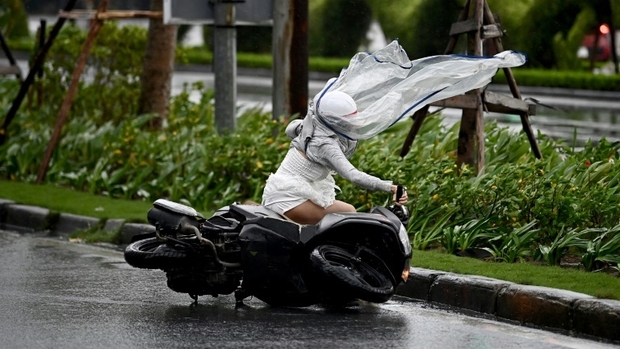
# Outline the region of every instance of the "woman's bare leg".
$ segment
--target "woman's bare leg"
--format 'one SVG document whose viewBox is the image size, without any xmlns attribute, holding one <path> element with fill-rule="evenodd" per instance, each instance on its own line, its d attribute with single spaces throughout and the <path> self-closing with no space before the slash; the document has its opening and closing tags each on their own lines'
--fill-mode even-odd
<svg viewBox="0 0 620 349">
<path fill-rule="evenodd" d="M 309 200 L 284 213 L 285 216 L 294 221 L 301 224 L 317 224 L 327 213 L 344 212 L 356 212 L 354 206 L 339 200 L 335 200 L 334 203 L 326 208 L 319 206 Z"/>
</svg>

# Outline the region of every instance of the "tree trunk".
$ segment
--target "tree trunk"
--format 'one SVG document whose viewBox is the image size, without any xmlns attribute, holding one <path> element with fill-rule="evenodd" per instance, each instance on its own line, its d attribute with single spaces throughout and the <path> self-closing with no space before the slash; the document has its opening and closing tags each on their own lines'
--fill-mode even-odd
<svg viewBox="0 0 620 349">
<path fill-rule="evenodd" d="M 143 70 L 141 78 L 141 91 L 138 110 L 139 114 L 150 113 L 154 113 L 158 115 L 150 121 L 149 126 L 153 129 L 161 129 L 164 120 L 167 116 L 171 91 L 171 82 L 174 69 L 174 57 L 176 43 L 177 29 L 177 25 L 163 25 L 163 19 L 150 19 L 146 49 L 143 64 Z M 163 0 L 151 0 L 151 11 L 163 11 Z"/>
</svg>

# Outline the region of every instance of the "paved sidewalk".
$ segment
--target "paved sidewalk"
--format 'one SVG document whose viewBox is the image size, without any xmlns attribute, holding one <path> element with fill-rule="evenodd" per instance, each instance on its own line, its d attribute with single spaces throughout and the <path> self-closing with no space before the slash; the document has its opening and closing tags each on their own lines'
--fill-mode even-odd
<svg viewBox="0 0 620 349">
<path fill-rule="evenodd" d="M 620 301 L 596 298 L 585 294 L 543 287 L 521 285 L 500 280 L 477 276 L 463 275 L 446 272 L 412 267 L 408 282 L 397 288 L 397 295 L 441 306 L 445 306 L 475 315 L 489 317 L 493 319 L 601 341 L 620 344 Z M 96 218 L 63 213 L 56 213 L 41 207 L 16 204 L 12 200 L 0 199 L 0 227 L 17 230 L 24 233 L 46 231 L 51 235 L 67 240 L 74 231 L 97 227 L 105 230 L 121 232 L 123 245 L 128 244 L 134 235 L 145 232 L 154 232 L 154 227 L 147 224 L 130 223 L 116 219 L 100 220 Z"/>
</svg>

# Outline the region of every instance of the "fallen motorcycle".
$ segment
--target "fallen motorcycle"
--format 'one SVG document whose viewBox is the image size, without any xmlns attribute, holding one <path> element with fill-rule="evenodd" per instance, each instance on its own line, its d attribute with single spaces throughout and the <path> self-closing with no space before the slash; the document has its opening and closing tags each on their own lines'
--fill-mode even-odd
<svg viewBox="0 0 620 349">
<path fill-rule="evenodd" d="M 262 206 L 234 204 L 222 208 L 207 219 L 191 207 L 163 199 L 157 199 L 147 214 L 148 220 L 155 228 L 155 233 L 134 236 L 134 241 L 127 246 L 124 254 L 126 262 L 136 268 L 161 269 L 166 273 L 168 287 L 176 292 L 187 293 L 196 301 L 198 296 L 207 295 L 216 296 L 234 293 L 237 304 L 242 304 L 245 298 L 253 296 L 268 304 L 276 306 L 308 306 L 314 304 L 344 305 L 356 300 L 380 303 L 388 301 L 393 295 L 397 286 L 407 280 L 412 252 L 405 226 L 408 215 L 405 206 L 375 207 L 368 213 L 334 213 L 326 215 L 317 225 L 300 225 Z"/>
</svg>

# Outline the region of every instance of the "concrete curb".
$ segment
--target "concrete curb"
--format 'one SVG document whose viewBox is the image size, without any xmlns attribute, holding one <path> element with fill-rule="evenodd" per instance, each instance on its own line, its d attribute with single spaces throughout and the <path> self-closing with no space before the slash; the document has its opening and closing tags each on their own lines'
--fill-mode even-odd
<svg viewBox="0 0 620 349">
<path fill-rule="evenodd" d="M 16 204 L 4 204 L 5 218 L 4 223 L 10 226 L 16 226 L 21 227 L 26 230 L 39 231 L 48 230 L 50 223 L 54 218 L 50 211 L 50 210 L 40 207 Z"/>
<path fill-rule="evenodd" d="M 102 219 L 86 216 L 64 213 L 57 213 L 41 207 L 17 204 L 10 200 L 0 199 L 0 227 L 2 226 L 22 232 L 47 232 L 52 236 L 56 236 L 65 239 L 69 239 L 74 232 L 98 227 L 106 231 L 120 231 L 121 239 L 121 244 L 128 244 L 133 236 L 141 233 L 154 232 L 154 227 L 149 224 L 129 223 L 122 219 Z"/>
<path fill-rule="evenodd" d="M 49 227 L 57 234 L 63 236 L 70 236 L 74 231 L 79 230 L 84 230 L 98 227 L 100 224 L 100 219 L 96 218 L 65 213 L 61 213 L 55 223 L 53 227 Z"/>
<path fill-rule="evenodd" d="M 121 241 L 123 244 L 127 244 L 131 242 L 132 237 L 139 234 L 155 232 L 155 227 L 149 224 L 126 223 L 121 231 Z"/>
<path fill-rule="evenodd" d="M 543 287 L 522 285 L 484 277 L 457 274 L 411 267 L 408 281 L 397 288 L 396 295 L 475 312 L 488 316 L 500 321 L 512 322 L 520 325 L 534 327 L 556 332 L 615 343 L 620 343 L 620 300 L 599 299 L 580 293 Z"/>
<path fill-rule="evenodd" d="M 446 306 L 490 317 L 496 320 L 544 329 L 550 331 L 618 344 L 620 344 L 620 301 L 595 298 L 584 294 L 543 287 L 527 286 L 485 277 L 458 274 L 412 267 L 408 281 L 397 288 L 397 295 L 438 305 Z M 17 204 L 10 200 L 0 199 L 0 225 L 23 232 L 32 232 L 47 231 L 51 235 L 68 239 L 73 232 L 97 226 L 110 231 L 121 231 L 121 244 L 128 244 L 133 236 L 143 233 L 154 232 L 154 227 L 148 224 L 128 223 L 120 219 L 101 220 L 97 218 L 63 213 L 56 213 L 44 208 Z"/>
</svg>

